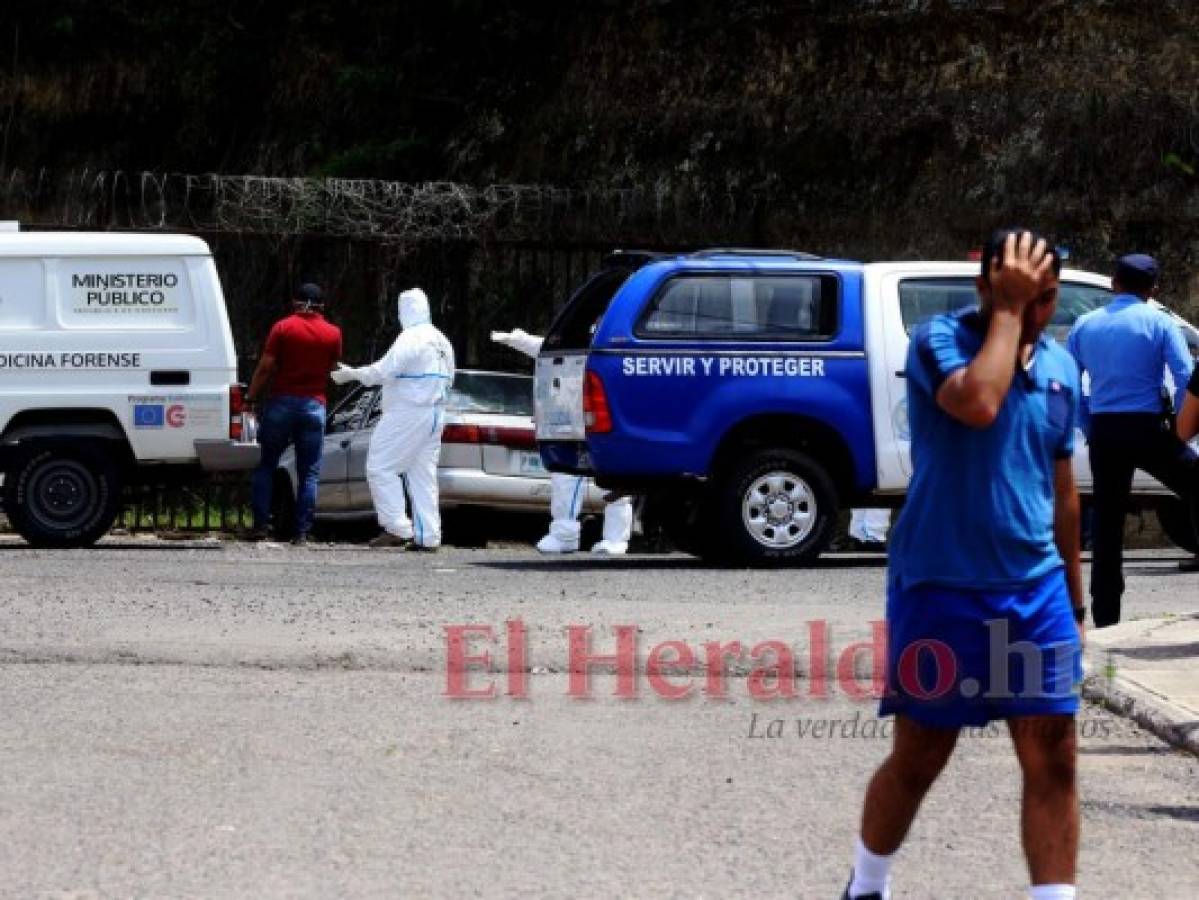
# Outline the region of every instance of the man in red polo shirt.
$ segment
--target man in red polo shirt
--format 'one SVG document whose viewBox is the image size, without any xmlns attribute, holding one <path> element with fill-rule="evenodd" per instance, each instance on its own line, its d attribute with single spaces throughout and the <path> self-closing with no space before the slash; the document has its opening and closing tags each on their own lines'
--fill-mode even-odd
<svg viewBox="0 0 1199 900">
<path fill-rule="evenodd" d="M 280 457 L 289 445 L 295 445 L 297 476 L 294 543 L 304 544 L 312 525 L 320 473 L 324 434 L 327 378 L 342 354 L 341 330 L 325 320 L 323 290 L 314 283 L 301 284 L 293 301 L 293 312 L 272 327 L 246 397 L 250 406 L 260 406 L 258 439 L 262 449 L 261 460 L 252 481 L 253 539 L 262 540 L 268 536 L 275 473 Z"/>
</svg>

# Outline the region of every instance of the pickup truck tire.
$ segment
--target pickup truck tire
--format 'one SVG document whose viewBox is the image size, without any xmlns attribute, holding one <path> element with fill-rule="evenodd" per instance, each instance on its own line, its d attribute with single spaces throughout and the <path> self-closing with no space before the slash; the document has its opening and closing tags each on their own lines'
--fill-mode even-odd
<svg viewBox="0 0 1199 900">
<path fill-rule="evenodd" d="M 814 561 L 828 545 L 835 530 L 838 511 L 837 491 L 824 467 L 805 453 L 785 448 L 771 448 L 756 451 L 734 464 L 716 487 L 713 536 L 717 539 L 707 543 L 705 556 L 723 561 L 748 565 L 762 565 L 783 563 L 802 564 Z"/>
<path fill-rule="evenodd" d="M 1196 528 L 1199 524 L 1194 521 L 1186 503 L 1177 497 L 1165 497 L 1158 501 L 1156 508 L 1156 514 L 1163 531 L 1169 540 L 1178 547 L 1192 553 L 1199 552 L 1199 536 L 1196 532 Z"/>
<path fill-rule="evenodd" d="M 37 442 L 21 450 L 7 472 L 4 487 L 4 508 L 12 527 L 32 546 L 44 548 L 86 547 L 95 543 L 109 530 L 119 511 L 121 502 L 121 469 L 112 456 L 92 447 L 79 447 L 57 442 Z"/>
</svg>

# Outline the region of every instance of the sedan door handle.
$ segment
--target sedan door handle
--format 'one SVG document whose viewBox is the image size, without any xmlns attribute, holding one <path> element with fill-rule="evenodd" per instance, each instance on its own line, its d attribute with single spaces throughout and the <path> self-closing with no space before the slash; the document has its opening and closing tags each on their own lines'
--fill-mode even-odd
<svg viewBox="0 0 1199 900">
<path fill-rule="evenodd" d="M 907 379 L 907 375 L 906 371 L 901 370 L 894 373 L 896 377 Z"/>
<path fill-rule="evenodd" d="M 339 444 L 340 448 L 345 449 L 349 448 L 351 444 L 351 440 L 347 438 L 342 440 Z"/>
</svg>

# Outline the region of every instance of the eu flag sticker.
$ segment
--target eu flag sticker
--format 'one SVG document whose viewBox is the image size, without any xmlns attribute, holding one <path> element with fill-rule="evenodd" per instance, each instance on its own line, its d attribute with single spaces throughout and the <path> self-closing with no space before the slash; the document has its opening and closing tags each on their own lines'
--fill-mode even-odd
<svg viewBox="0 0 1199 900">
<path fill-rule="evenodd" d="M 136 404 L 133 408 L 133 422 L 134 428 L 145 429 L 160 429 L 164 427 L 164 407 L 160 404 Z"/>
</svg>

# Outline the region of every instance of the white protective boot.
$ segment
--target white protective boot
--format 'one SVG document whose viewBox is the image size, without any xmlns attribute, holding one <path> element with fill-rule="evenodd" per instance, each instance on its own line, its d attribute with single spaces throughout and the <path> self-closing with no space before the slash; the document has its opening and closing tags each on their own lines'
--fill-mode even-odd
<svg viewBox="0 0 1199 900">
<path fill-rule="evenodd" d="M 549 554 L 573 553 L 579 549 L 580 525 L 578 519 L 586 493 L 588 479 L 563 473 L 551 473 L 551 496 L 550 509 L 552 518 L 549 531 L 537 544 L 538 551 Z"/>
<path fill-rule="evenodd" d="M 852 512 L 851 519 L 848 531 L 850 537 L 865 544 L 885 544 L 890 525 L 891 511 L 885 508 L 854 508 Z"/>
<path fill-rule="evenodd" d="M 633 506 L 631 497 L 622 497 L 606 505 L 604 515 L 603 538 L 590 549 L 592 553 L 608 555 L 622 555 L 627 553 L 633 518 Z"/>
</svg>

